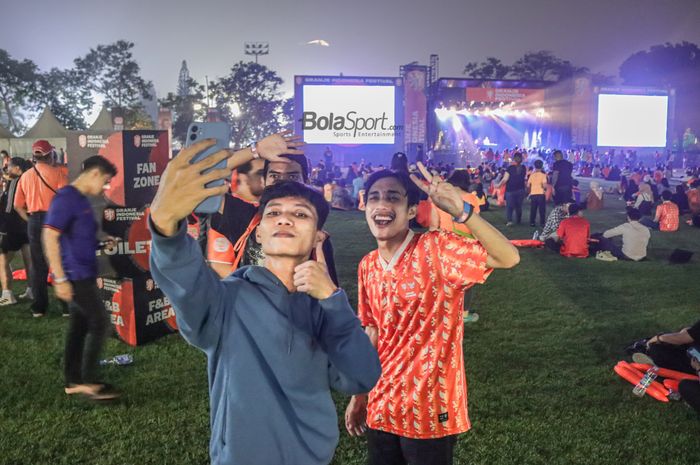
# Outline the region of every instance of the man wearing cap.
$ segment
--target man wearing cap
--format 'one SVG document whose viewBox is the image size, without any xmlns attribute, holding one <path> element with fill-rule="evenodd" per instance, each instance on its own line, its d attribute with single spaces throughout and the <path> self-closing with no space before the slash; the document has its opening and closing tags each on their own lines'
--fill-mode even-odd
<svg viewBox="0 0 700 465">
<path fill-rule="evenodd" d="M 27 170 L 20 178 L 15 196 L 14 203 L 15 210 L 28 224 L 28 234 L 32 264 L 31 285 L 34 296 L 34 301 L 31 307 L 33 317 L 43 317 L 48 309 L 48 293 L 47 284 L 48 266 L 43 253 L 41 240 L 43 224 L 47 212 L 57 190 L 68 184 L 67 173 L 65 167 L 53 166 L 52 161 L 53 148 L 47 140 L 37 140 L 32 147 L 35 163 L 32 169 Z M 62 302 L 62 308 L 64 316 L 68 316 L 67 306 Z"/>
</svg>

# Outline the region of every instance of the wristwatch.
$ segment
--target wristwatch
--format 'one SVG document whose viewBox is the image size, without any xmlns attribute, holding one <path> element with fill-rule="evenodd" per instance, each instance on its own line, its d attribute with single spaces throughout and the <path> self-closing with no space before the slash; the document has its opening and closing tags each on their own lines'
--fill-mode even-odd
<svg viewBox="0 0 700 465">
<path fill-rule="evenodd" d="M 260 158 L 260 155 L 257 150 L 257 142 L 254 142 L 250 144 L 249 147 L 253 155 L 253 159 L 257 159 Z"/>
<path fill-rule="evenodd" d="M 467 222 L 471 217 L 474 211 L 474 207 L 470 203 L 465 201 L 463 204 L 463 210 L 462 214 L 458 217 L 453 217 L 453 221 L 463 224 Z"/>
</svg>

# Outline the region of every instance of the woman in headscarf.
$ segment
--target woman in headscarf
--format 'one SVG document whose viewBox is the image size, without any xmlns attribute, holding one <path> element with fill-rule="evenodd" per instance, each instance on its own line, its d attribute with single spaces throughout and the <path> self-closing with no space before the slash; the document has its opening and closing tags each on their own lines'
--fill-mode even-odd
<svg viewBox="0 0 700 465">
<path fill-rule="evenodd" d="M 636 197 L 633 207 L 639 210 L 642 215 L 647 216 L 652 215 L 653 197 L 653 193 L 649 184 L 644 182 L 639 185 L 639 190 Z"/>
<path fill-rule="evenodd" d="M 604 206 L 603 200 L 604 190 L 597 181 L 590 181 L 590 190 L 587 197 L 587 210 L 590 211 L 601 210 Z"/>
</svg>

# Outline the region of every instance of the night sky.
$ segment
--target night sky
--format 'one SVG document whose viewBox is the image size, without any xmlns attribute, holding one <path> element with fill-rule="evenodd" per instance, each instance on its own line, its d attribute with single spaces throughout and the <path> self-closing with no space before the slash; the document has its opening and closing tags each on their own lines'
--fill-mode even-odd
<svg viewBox="0 0 700 465">
<path fill-rule="evenodd" d="M 124 39 L 136 42 L 135 53 L 144 77 L 154 81 L 159 96 L 174 90 L 181 61 L 186 58 L 192 76 L 201 81 L 224 75 L 234 62 L 244 59 L 243 46 L 244 41 L 268 41 L 272 52 L 260 61 L 276 70 L 286 82 L 284 90 L 290 90 L 294 74 L 329 74 L 395 76 L 401 64 L 416 61 L 427 64 L 430 53 L 440 54 L 440 76 L 461 76 L 465 62 L 495 56 L 509 63 L 527 51 L 548 49 L 580 66 L 587 66 L 592 70 L 616 75 L 619 64 L 632 53 L 659 43 L 686 40 L 700 44 L 700 0 L 489 0 L 485 1 L 439 0 L 416 2 L 393 0 L 357 0 L 342 2 L 311 0 L 289 1 L 181 0 L 89 0 L 31 0 L 21 1 L 3 0 L 1 8 L 0 46 L 16 58 L 31 58 L 43 69 L 71 66 L 74 58 L 85 54 L 94 45 Z M 332 45 L 328 48 L 304 45 L 312 39 L 324 39 Z"/>
</svg>

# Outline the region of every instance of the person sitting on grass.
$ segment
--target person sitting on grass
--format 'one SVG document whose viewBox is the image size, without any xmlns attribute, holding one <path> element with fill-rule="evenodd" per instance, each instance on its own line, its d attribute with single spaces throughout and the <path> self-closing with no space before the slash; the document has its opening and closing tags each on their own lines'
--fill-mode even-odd
<svg viewBox="0 0 700 465">
<path fill-rule="evenodd" d="M 560 224 L 569 214 L 569 205 L 576 203 L 572 200 L 568 201 L 555 207 L 548 216 L 544 227 L 541 233 L 535 232 L 534 237 L 544 242 L 548 239 L 553 239 L 556 243 L 557 239 L 556 234 Z"/>
<path fill-rule="evenodd" d="M 645 259 L 647 255 L 647 249 L 650 237 L 650 233 L 648 228 L 640 223 L 641 215 L 638 209 L 628 207 L 627 212 L 627 222 L 614 228 L 607 230 L 603 233 L 593 235 L 592 238 L 598 240 L 598 247 L 600 251 L 606 251 L 616 258 L 621 260 L 638 261 Z M 622 246 L 615 244 L 611 239 L 618 236 L 622 236 Z"/>
<path fill-rule="evenodd" d="M 173 305 L 181 334 L 189 343 L 205 352 L 208 362 L 211 425 L 210 454 L 212 465 L 248 464 L 271 465 L 287 464 L 326 465 L 331 461 L 339 438 L 337 411 L 330 393 L 332 388 L 351 395 L 372 390 L 382 372 L 377 353 L 349 304 L 346 294 L 334 284 L 322 259 L 322 228 L 330 209 L 319 192 L 294 181 L 275 183 L 264 191 L 260 201 L 261 220 L 255 233 L 265 255 L 263 266 L 245 266 L 223 281 L 208 267 L 196 242 L 186 234 L 185 219 L 206 197 L 225 194 L 227 186 L 207 188 L 209 182 L 229 177 L 235 159 L 227 149 L 193 164 L 189 163 L 195 156 L 213 145 L 215 141 L 205 140 L 183 150 L 166 168 L 152 205 L 149 224 L 152 234 L 150 264 L 153 278 Z M 228 161 L 229 168 L 206 171 L 222 161 Z M 309 259 L 315 248 L 318 260 Z"/>
<path fill-rule="evenodd" d="M 676 190 L 672 197 L 672 202 L 676 204 L 679 210 L 679 214 L 682 215 L 687 214 L 690 210 L 688 199 L 685 188 L 684 184 L 680 184 L 676 186 Z"/>
<path fill-rule="evenodd" d="M 597 181 L 590 181 L 590 190 L 587 196 L 586 203 L 586 209 L 589 211 L 595 211 L 600 210 L 604 208 L 604 190 Z"/>
<path fill-rule="evenodd" d="M 588 242 L 590 234 L 590 224 L 588 220 L 583 217 L 583 212 L 579 204 L 573 203 L 568 207 L 569 217 L 563 220 L 557 230 L 557 236 L 559 241 L 556 245 L 560 254 L 565 257 L 580 258 L 587 258 L 589 254 Z M 551 245 L 552 238 L 548 241 Z"/>
<path fill-rule="evenodd" d="M 700 350 L 700 320 L 692 326 L 684 328 L 676 332 L 660 333 L 648 339 L 642 344 L 636 343 L 632 349 L 634 352 L 632 357 L 635 362 L 649 364 L 664 368 L 691 374 L 697 374 L 700 381 L 700 362 L 688 356 L 687 350 L 692 347 Z M 700 382 L 696 380 L 682 380 L 679 386 L 679 392 L 682 398 L 695 410 L 700 414 Z"/>
<path fill-rule="evenodd" d="M 628 206 L 631 206 L 639 211 L 642 216 L 650 216 L 651 214 L 653 203 L 653 193 L 649 184 L 643 181 L 639 186 L 639 190 L 636 194 L 634 202 L 628 202 Z"/>
<path fill-rule="evenodd" d="M 661 195 L 662 197 L 662 202 L 656 209 L 655 215 L 653 220 L 649 218 L 645 217 L 640 220 L 640 223 L 654 230 L 659 230 L 663 232 L 674 232 L 678 230 L 679 224 L 679 211 L 678 206 L 671 201 L 672 196 L 670 191 L 663 191 Z"/>
</svg>

